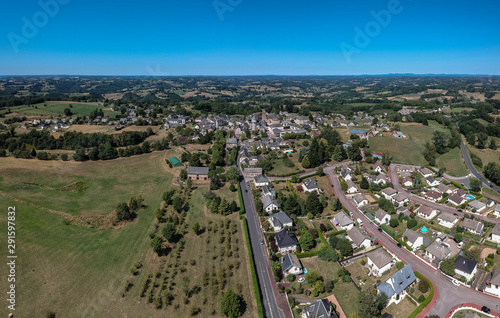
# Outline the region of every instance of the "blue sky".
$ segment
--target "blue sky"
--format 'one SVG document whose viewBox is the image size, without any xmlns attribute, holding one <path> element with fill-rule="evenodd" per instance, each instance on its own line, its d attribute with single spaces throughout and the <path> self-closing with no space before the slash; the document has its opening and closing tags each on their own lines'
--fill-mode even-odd
<svg viewBox="0 0 500 318">
<path fill-rule="evenodd" d="M 86 75 L 343 75 L 400 73 L 473 74 L 489 74 L 500 75 L 500 2 L 492 0 L 478 1 L 377 0 L 311 1 L 209 0 L 154 1 L 43 0 L 39 1 L 2 1 L 0 8 L 0 75 L 69 74 Z M 45 13 L 41 3 L 57 4 L 57 12 Z M 372 14 L 386 12 L 383 26 Z M 365 42 L 355 41 L 364 38 Z"/>
</svg>

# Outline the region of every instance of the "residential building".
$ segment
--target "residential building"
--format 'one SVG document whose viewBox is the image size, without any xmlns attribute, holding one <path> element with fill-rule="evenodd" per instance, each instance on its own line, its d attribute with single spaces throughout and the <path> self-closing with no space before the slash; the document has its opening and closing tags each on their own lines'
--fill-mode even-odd
<svg viewBox="0 0 500 318">
<path fill-rule="evenodd" d="M 308 178 L 302 183 L 302 187 L 305 192 L 318 192 L 319 190 L 319 189 L 315 180 L 310 178 Z"/>
<path fill-rule="evenodd" d="M 432 190 L 430 190 L 425 193 L 425 197 L 433 201 L 438 201 L 442 199 L 442 194 L 440 192 Z"/>
<path fill-rule="evenodd" d="M 419 169 L 419 171 L 425 179 L 426 178 L 432 176 L 433 176 L 433 172 L 429 169 L 424 167 L 424 168 Z"/>
<path fill-rule="evenodd" d="M 500 204 L 497 204 L 493 212 L 493 213 L 496 217 L 500 217 Z"/>
<path fill-rule="evenodd" d="M 374 169 L 373 169 L 374 171 L 379 173 L 383 173 L 383 166 L 381 162 L 381 161 L 378 160 L 374 165 Z"/>
<path fill-rule="evenodd" d="M 358 207 L 360 207 L 368 204 L 369 203 L 367 198 L 362 194 L 355 194 L 351 199 L 352 202 Z"/>
<path fill-rule="evenodd" d="M 413 185 L 413 181 L 411 177 L 405 177 L 402 181 L 402 185 L 406 187 L 412 187 Z"/>
<path fill-rule="evenodd" d="M 303 269 L 302 265 L 300 261 L 296 255 L 289 253 L 284 254 L 279 260 L 281 265 L 282 271 L 285 277 L 289 275 L 299 275 L 303 273 Z"/>
<path fill-rule="evenodd" d="M 264 196 L 268 195 L 274 197 L 275 195 L 274 189 L 273 191 L 268 185 L 264 185 L 262 188 L 262 196 Z"/>
<path fill-rule="evenodd" d="M 263 172 L 262 168 L 245 168 L 243 171 L 243 176 L 246 178 L 254 178 L 257 176 L 262 174 Z"/>
<path fill-rule="evenodd" d="M 426 178 L 426 181 L 429 186 L 434 187 L 436 187 L 441 183 L 432 176 L 430 176 Z"/>
<path fill-rule="evenodd" d="M 434 264 L 438 265 L 440 261 L 441 261 L 450 256 L 451 252 L 451 250 L 450 246 L 446 243 L 439 241 L 441 240 L 436 240 L 426 248 L 425 253 L 425 254 Z"/>
<path fill-rule="evenodd" d="M 496 224 L 492 230 L 491 235 L 491 239 L 493 242 L 500 243 L 500 224 Z"/>
<path fill-rule="evenodd" d="M 207 180 L 209 179 L 208 175 L 209 169 L 208 167 L 193 167 L 189 166 L 187 170 L 187 173 L 188 179 L 195 180 Z"/>
<path fill-rule="evenodd" d="M 333 221 L 332 220 L 333 224 L 337 225 L 343 230 L 350 230 L 352 229 L 354 225 L 354 221 L 344 212 L 340 212 L 336 214 L 335 215 Z"/>
<path fill-rule="evenodd" d="M 381 209 L 379 209 L 375 214 L 375 221 L 381 225 L 383 224 L 387 224 L 390 222 L 391 216 L 385 211 Z"/>
<path fill-rule="evenodd" d="M 238 142 L 236 138 L 234 137 L 230 137 L 226 139 L 226 149 L 236 148 L 238 146 Z"/>
<path fill-rule="evenodd" d="M 374 275 L 374 276 L 381 277 L 386 271 L 390 270 L 392 263 L 392 258 L 383 248 L 379 248 L 367 254 L 367 263 L 370 267 L 371 271 Z"/>
<path fill-rule="evenodd" d="M 363 247 L 367 248 L 371 246 L 371 238 L 369 234 L 366 231 L 359 227 L 353 227 L 352 229 L 347 232 L 347 234 L 349 238 L 356 246 L 357 247 Z"/>
<path fill-rule="evenodd" d="M 417 216 L 418 216 L 427 220 L 429 220 L 435 217 L 437 213 L 437 211 L 430 207 L 423 205 L 419 207 L 419 208 L 417 211 Z"/>
<path fill-rule="evenodd" d="M 445 227 L 448 228 L 452 228 L 458 221 L 458 216 L 446 212 L 442 212 L 438 217 L 437 219 L 440 225 Z"/>
<path fill-rule="evenodd" d="M 500 297 L 500 269 L 496 269 L 491 277 L 487 282 L 486 287 L 484 291 L 487 293 L 489 293 L 497 296 Z"/>
<path fill-rule="evenodd" d="M 278 248 L 278 252 L 282 254 L 286 253 L 287 252 L 295 252 L 297 248 L 298 244 L 298 241 L 296 237 L 293 233 L 292 231 L 285 229 L 275 234 L 275 237 Z"/>
<path fill-rule="evenodd" d="M 261 199 L 263 206 L 264 211 L 268 212 L 266 213 L 270 213 L 273 211 L 279 210 L 280 208 L 280 206 L 275 199 L 275 198 L 269 195 L 266 195 Z"/>
<path fill-rule="evenodd" d="M 408 197 L 404 194 L 403 193 L 399 193 L 394 196 L 393 196 L 392 200 L 395 206 L 401 206 L 405 204 L 403 203 L 409 202 L 409 201 Z"/>
<path fill-rule="evenodd" d="M 270 181 L 266 177 L 261 174 L 259 175 L 257 175 L 254 179 L 254 183 L 255 187 L 262 187 L 266 185 L 270 186 Z"/>
<path fill-rule="evenodd" d="M 476 209 L 476 212 L 480 212 L 486 208 L 486 204 L 477 200 L 474 200 L 468 203 L 468 207 L 472 210 Z"/>
<path fill-rule="evenodd" d="M 390 187 L 383 189 L 382 192 L 381 192 L 385 199 L 391 200 L 392 202 L 392 197 L 396 195 L 397 193 L 398 192 L 394 189 Z"/>
<path fill-rule="evenodd" d="M 482 235 L 484 224 L 481 222 L 474 220 L 469 219 L 465 218 L 460 224 L 460 226 L 464 228 L 467 231 L 474 234 L 478 235 Z"/>
<path fill-rule="evenodd" d="M 343 168 L 340 173 L 340 174 L 344 180 L 349 181 L 347 180 L 352 180 L 352 174 L 351 176 L 352 170 L 349 168 Z"/>
<path fill-rule="evenodd" d="M 302 311 L 301 318 L 339 318 L 335 310 L 331 304 L 327 299 L 320 299 L 310 305 L 304 307 Z"/>
<path fill-rule="evenodd" d="M 382 173 L 378 175 L 373 182 L 379 185 L 385 185 L 390 181 L 388 177 L 385 173 Z"/>
<path fill-rule="evenodd" d="M 441 183 L 437 186 L 437 190 L 443 194 L 446 193 L 450 194 L 452 193 L 451 189 L 447 186 Z"/>
<path fill-rule="evenodd" d="M 431 243 L 430 239 L 420 233 L 410 229 L 407 229 L 404 233 L 402 237 L 405 242 L 414 250 L 418 249 L 422 246 L 429 246 Z"/>
<path fill-rule="evenodd" d="M 466 202 L 466 200 L 462 197 L 459 195 L 455 193 L 454 193 L 450 195 L 449 195 L 447 199 L 448 201 L 456 206 L 460 205 Z"/>
<path fill-rule="evenodd" d="M 358 189 L 356 185 L 351 180 L 347 180 L 346 182 L 347 184 L 347 188 L 346 192 L 352 194 L 358 192 Z"/>
<path fill-rule="evenodd" d="M 274 230 L 275 232 L 280 231 L 287 227 L 292 227 L 293 225 L 293 221 L 289 216 L 288 214 L 282 211 L 279 212 L 274 214 L 270 216 L 268 220 L 270 224 L 270 225 Z"/>
<path fill-rule="evenodd" d="M 455 265 L 455 273 L 466 278 L 467 281 L 470 281 L 476 273 L 477 269 L 478 262 L 474 260 L 465 257 L 461 255 L 458 255 L 454 261 Z"/>
<path fill-rule="evenodd" d="M 377 286 L 378 291 L 385 294 L 388 298 L 388 306 L 393 303 L 399 303 L 406 295 L 406 290 L 412 283 L 416 281 L 416 277 L 412 268 L 410 264 L 408 264 L 389 278 L 389 279 Z"/>
</svg>

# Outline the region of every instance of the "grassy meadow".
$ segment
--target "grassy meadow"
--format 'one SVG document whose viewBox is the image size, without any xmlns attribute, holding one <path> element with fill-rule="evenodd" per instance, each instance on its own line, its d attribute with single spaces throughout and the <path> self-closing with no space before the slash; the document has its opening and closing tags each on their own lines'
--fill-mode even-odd
<svg viewBox="0 0 500 318">
<path fill-rule="evenodd" d="M 241 222 L 236 214 L 225 218 L 207 213 L 202 193 L 208 190 L 208 184 L 194 186 L 184 224 L 186 230 L 184 251 L 177 253 L 177 246 L 166 256 L 159 257 L 152 251 L 150 234 L 157 229 L 155 212 L 162 206 L 162 193 L 169 189 L 178 189 L 175 178 L 181 168 L 170 169 L 165 162 L 177 150 L 172 150 L 110 161 L 84 162 L 43 161 L 0 158 L 0 195 L 1 208 L 6 211 L 8 206 L 16 206 L 17 300 L 16 317 L 45 317 L 45 312 L 52 311 L 59 317 L 183 317 L 194 304 L 202 309 L 198 316 L 208 316 L 214 310 L 214 317 L 221 317 L 219 300 L 226 287 L 241 292 L 247 305 L 244 317 L 255 317 L 255 311 L 246 246 Z M 138 211 L 138 217 L 133 221 L 106 229 L 91 228 L 67 223 L 64 216 L 49 211 L 53 210 L 71 215 L 94 217 L 109 214 L 118 203 L 138 194 L 144 198 L 145 207 Z M 171 305 L 158 309 L 144 296 L 142 290 L 147 279 L 164 278 L 166 271 L 178 271 L 177 277 L 171 277 L 174 297 Z M 221 229 L 207 231 L 196 237 L 190 227 L 196 221 L 206 228 L 211 220 L 214 227 L 219 226 L 224 218 L 225 241 L 231 239 L 233 255 L 222 257 L 220 249 Z M 217 273 L 224 266 L 227 276 L 224 288 L 219 284 L 219 293 L 214 293 L 211 285 L 205 286 L 199 282 L 205 271 Z M 184 277 L 190 277 L 189 286 L 199 285 L 202 289 L 187 300 L 183 295 Z M 5 228 L 7 224 L 6 212 L 0 215 L 0 226 Z M 159 280 L 147 287 L 156 291 L 163 286 Z M 135 275 L 131 274 L 131 268 L 140 261 L 142 266 Z M 0 268 L 1 276 L 7 276 L 7 267 Z M 4 315 L 8 314 L 4 305 L 0 312 Z"/>
<path fill-rule="evenodd" d="M 120 114 L 120 112 L 116 112 L 97 103 L 89 103 L 65 101 L 46 101 L 48 102 L 31 105 L 33 106 L 24 105 L 9 107 L 12 114 L 28 116 L 40 116 L 45 117 L 60 116 L 64 115 L 64 109 L 69 108 L 73 114 L 71 117 L 85 116 L 90 115 L 91 112 L 96 109 L 102 109 L 105 115 L 114 118 L 115 115 Z M 0 110 L 0 114 L 5 114 L 8 109 Z M 71 103 L 72 107 L 69 107 Z"/>
<path fill-rule="evenodd" d="M 374 152 L 378 152 L 382 153 L 387 151 L 393 158 L 393 162 L 397 163 L 417 165 L 426 165 L 427 163 L 422 154 L 424 150 L 426 141 L 431 141 L 433 132 L 437 130 L 444 131 L 448 136 L 450 131 L 433 121 L 429 121 L 429 125 L 425 126 L 413 123 L 401 123 L 401 131 L 409 138 L 398 138 L 392 137 L 392 132 L 384 132 L 382 137 L 373 137 L 369 139 L 369 143 L 370 149 Z"/>
<path fill-rule="evenodd" d="M 461 177 L 465 176 L 469 173 L 466 166 L 463 157 L 462 159 L 461 149 L 457 147 L 446 153 L 440 156 L 436 159 L 436 163 L 437 167 L 446 169 L 446 173 L 452 176 Z"/>
</svg>

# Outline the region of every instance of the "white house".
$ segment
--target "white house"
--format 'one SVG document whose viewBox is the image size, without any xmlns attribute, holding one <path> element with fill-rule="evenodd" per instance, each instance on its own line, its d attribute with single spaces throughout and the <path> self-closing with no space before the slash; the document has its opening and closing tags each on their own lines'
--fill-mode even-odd
<svg viewBox="0 0 500 318">
<path fill-rule="evenodd" d="M 295 252 L 297 248 L 298 244 L 298 241 L 293 232 L 286 229 L 275 234 L 275 237 L 278 248 L 279 253 L 283 254 L 287 252 Z"/>
<path fill-rule="evenodd" d="M 303 268 L 301 263 L 297 256 L 293 254 L 287 253 L 286 254 L 282 256 L 279 260 L 281 265 L 284 276 L 293 275 L 299 275 L 303 273 Z"/>
<path fill-rule="evenodd" d="M 333 224 L 340 226 L 341 229 L 344 230 L 350 230 L 352 229 L 354 225 L 354 221 L 348 216 L 344 212 L 340 212 L 335 215 L 333 220 Z"/>
<path fill-rule="evenodd" d="M 489 293 L 497 296 L 500 297 L 500 269 L 496 269 L 492 276 L 487 283 L 485 290 L 486 293 Z"/>
<path fill-rule="evenodd" d="M 466 200 L 458 194 L 456 193 L 452 193 L 454 194 L 449 195 L 447 199 L 448 201 L 456 206 L 460 205 L 466 202 Z"/>
<path fill-rule="evenodd" d="M 455 265 L 455 273 L 466 278 L 467 281 L 470 281 L 476 273 L 478 263 L 474 260 L 472 260 L 461 255 L 458 255 L 454 261 Z"/>
<path fill-rule="evenodd" d="M 345 168 L 341 170 L 340 174 L 344 180 L 349 181 L 347 180 L 352 180 L 352 177 L 350 168 Z"/>
<path fill-rule="evenodd" d="M 433 172 L 429 169 L 427 168 L 423 168 L 419 170 L 419 171 L 425 179 L 426 178 L 432 176 L 433 176 Z"/>
<path fill-rule="evenodd" d="M 404 233 L 402 237 L 405 242 L 411 247 L 415 250 L 420 248 L 422 246 L 426 246 L 430 245 L 431 241 L 426 237 L 420 233 L 410 229 L 407 229 Z"/>
<path fill-rule="evenodd" d="M 351 180 L 347 180 L 346 182 L 347 184 L 347 188 L 346 192 L 352 194 L 358 192 L 358 189 L 356 185 Z"/>
<path fill-rule="evenodd" d="M 394 189 L 390 187 L 383 189 L 382 192 L 381 192 L 385 199 L 390 200 L 392 201 L 392 197 L 396 195 L 397 193 L 398 192 Z"/>
<path fill-rule="evenodd" d="M 263 204 L 263 209 L 268 213 L 275 211 L 280 209 L 280 207 L 276 200 L 270 195 L 265 195 L 261 200 Z"/>
<path fill-rule="evenodd" d="M 440 192 L 444 194 L 445 193 L 451 194 L 452 192 L 452 190 L 447 186 L 443 184 L 440 184 L 437 186 L 437 190 Z"/>
<path fill-rule="evenodd" d="M 448 228 L 452 228 L 458 221 L 458 216 L 456 216 L 450 213 L 444 212 L 442 212 L 438 217 L 437 219 L 440 225 L 445 227 Z"/>
<path fill-rule="evenodd" d="M 480 212 L 486 208 L 486 204 L 477 200 L 475 200 L 468 203 L 468 207 L 472 210 L 474 210 L 474 209 L 478 212 Z"/>
<path fill-rule="evenodd" d="M 357 194 L 353 196 L 351 200 L 357 207 L 360 207 L 365 205 L 369 203 L 366 197 L 362 194 Z"/>
<path fill-rule="evenodd" d="M 380 224 L 387 224 L 390 222 L 391 216 L 385 211 L 381 209 L 379 209 L 375 214 L 375 221 Z"/>
<path fill-rule="evenodd" d="M 420 206 L 417 212 L 417 214 L 418 216 L 427 220 L 429 220 L 435 217 L 437 213 L 437 211 L 430 207 L 422 205 L 423 206 Z"/>
<path fill-rule="evenodd" d="M 425 256 L 426 256 L 435 264 L 439 264 L 439 262 L 450 256 L 451 252 L 451 250 L 450 245 L 439 240 L 436 240 L 430 245 L 425 249 Z"/>
<path fill-rule="evenodd" d="M 383 248 L 379 248 L 367 254 L 367 263 L 370 267 L 371 271 L 374 275 L 374 276 L 381 277 L 383 273 L 387 272 L 391 268 L 392 262 L 392 258 Z"/>
<path fill-rule="evenodd" d="M 293 225 L 293 221 L 285 212 L 281 211 L 279 212 L 274 214 L 268 219 L 271 227 L 273 228 L 275 232 L 283 230 L 286 227 L 292 227 Z"/>
<path fill-rule="evenodd" d="M 353 227 L 352 229 L 347 232 L 348 238 L 358 247 L 362 247 L 367 248 L 371 246 L 371 240 L 370 236 L 366 231 L 359 227 Z"/>
<path fill-rule="evenodd" d="M 393 203 L 397 206 L 401 206 L 405 204 L 403 203 L 409 202 L 409 201 L 408 197 L 404 194 L 403 193 L 399 193 L 392 197 L 392 199 Z"/>
<path fill-rule="evenodd" d="M 441 183 L 432 176 L 430 176 L 426 178 L 426 181 L 429 186 L 434 187 L 436 187 Z"/>
<path fill-rule="evenodd" d="M 475 220 L 468 219 L 464 219 L 460 224 L 460 226 L 464 228 L 467 231 L 477 235 L 482 235 L 484 224 Z"/>
<path fill-rule="evenodd" d="M 389 278 L 389 279 L 377 286 L 377 291 L 383 293 L 387 296 L 388 300 L 387 306 L 393 303 L 399 303 L 406 295 L 406 290 L 416 279 L 414 272 L 410 264 L 408 264 Z"/>
<path fill-rule="evenodd" d="M 381 185 L 386 185 L 389 181 L 389 179 L 385 173 L 382 173 L 378 175 L 373 182 L 376 184 Z"/>
<path fill-rule="evenodd" d="M 308 178 L 302 183 L 302 187 L 305 193 L 306 192 L 317 192 L 319 191 L 319 187 L 317 185 L 316 181 L 310 178 Z"/>
<path fill-rule="evenodd" d="M 262 187 L 266 185 L 269 186 L 270 184 L 269 180 L 264 176 L 262 174 L 255 176 L 254 181 L 255 187 Z"/>
<path fill-rule="evenodd" d="M 491 236 L 491 240 L 497 243 L 500 243 L 500 224 L 496 224 L 492 230 Z"/>
<path fill-rule="evenodd" d="M 493 213 L 496 217 L 500 217 L 500 204 L 497 204 L 493 212 Z"/>
<path fill-rule="evenodd" d="M 379 161 L 377 161 L 374 165 L 374 171 L 379 173 L 383 173 L 383 166 L 381 162 Z"/>
<path fill-rule="evenodd" d="M 403 186 L 407 187 L 411 187 L 413 184 L 413 180 L 409 177 L 407 177 L 403 179 L 402 182 Z"/>
</svg>

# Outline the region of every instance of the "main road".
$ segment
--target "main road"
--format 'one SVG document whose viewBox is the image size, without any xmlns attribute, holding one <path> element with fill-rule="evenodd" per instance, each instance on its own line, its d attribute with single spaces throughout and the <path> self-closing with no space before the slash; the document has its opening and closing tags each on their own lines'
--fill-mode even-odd
<svg viewBox="0 0 500 318">
<path fill-rule="evenodd" d="M 378 241 L 404 262 L 412 265 L 413 269 L 419 272 L 433 282 L 437 296 L 437 301 L 427 314 L 432 315 L 436 315 L 440 317 L 445 317 L 449 310 L 455 306 L 465 303 L 475 304 L 479 306 L 485 305 L 493 309 L 496 305 L 500 305 L 500 299 L 483 293 L 478 292 L 466 287 L 453 285 L 450 279 L 434 268 L 426 262 L 422 260 L 404 248 L 398 248 L 395 241 L 384 232 L 379 232 L 374 224 L 370 223 L 370 221 L 360 210 L 355 207 L 345 195 L 341 189 L 339 180 L 334 171 L 333 167 L 324 168 L 325 173 L 328 175 L 333 188 L 342 205 L 356 218 L 360 218 L 364 220 L 364 227 L 370 234 L 378 239 Z"/>
<path fill-rule="evenodd" d="M 258 216 L 250 192 L 251 190 L 243 178 L 240 182 L 240 186 L 245 210 L 252 253 L 254 262 L 251 266 L 255 266 L 259 287 L 262 299 L 264 314 L 265 317 L 276 318 L 282 317 L 281 311 L 279 310 L 273 289 L 274 279 L 269 271 L 268 260 L 265 245 L 260 243 L 263 239 Z"/>
<path fill-rule="evenodd" d="M 464 143 L 462 136 L 460 136 L 461 140 L 461 144 L 460 145 L 463 157 L 470 172 L 478 179 L 482 181 L 483 185 L 499 193 L 500 193 L 500 188 L 499 188 L 486 179 L 480 172 L 476 170 L 471 160 Z"/>
</svg>

